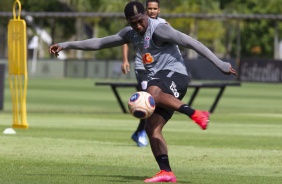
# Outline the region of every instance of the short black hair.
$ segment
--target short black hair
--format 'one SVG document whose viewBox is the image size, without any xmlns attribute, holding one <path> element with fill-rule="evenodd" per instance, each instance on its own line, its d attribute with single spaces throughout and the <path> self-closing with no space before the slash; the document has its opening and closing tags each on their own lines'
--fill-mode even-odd
<svg viewBox="0 0 282 184">
<path fill-rule="evenodd" d="M 151 2 L 155 2 L 158 3 L 158 7 L 160 7 L 160 3 L 159 0 L 146 0 L 146 4 L 145 2 L 146 6 L 147 9 L 149 3 Z"/>
<path fill-rule="evenodd" d="M 131 2 L 130 2 L 125 6 L 124 13 L 126 18 L 140 14 L 144 14 L 145 13 L 145 9 L 142 3 L 135 1 Z"/>
</svg>

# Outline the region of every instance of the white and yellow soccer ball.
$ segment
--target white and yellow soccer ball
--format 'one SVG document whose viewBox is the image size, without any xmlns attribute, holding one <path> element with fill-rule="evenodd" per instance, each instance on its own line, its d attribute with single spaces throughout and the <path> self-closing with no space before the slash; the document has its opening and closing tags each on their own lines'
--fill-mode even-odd
<svg viewBox="0 0 282 184">
<path fill-rule="evenodd" d="M 155 101 L 153 97 L 148 93 L 143 91 L 138 91 L 131 95 L 131 96 L 128 101 L 128 108 L 132 116 L 133 116 L 139 119 L 145 119 L 151 116 L 153 113 L 155 109 Z"/>
</svg>

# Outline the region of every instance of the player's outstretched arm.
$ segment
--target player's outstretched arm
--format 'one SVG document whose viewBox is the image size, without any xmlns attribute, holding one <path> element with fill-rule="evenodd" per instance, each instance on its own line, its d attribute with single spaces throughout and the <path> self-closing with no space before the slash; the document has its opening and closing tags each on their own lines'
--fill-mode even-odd
<svg viewBox="0 0 282 184">
<path fill-rule="evenodd" d="M 200 42 L 185 34 L 165 24 L 160 24 L 156 29 L 154 33 L 155 38 L 156 36 L 157 43 L 159 40 L 160 44 L 159 42 L 160 45 L 166 42 L 167 42 L 179 45 L 183 47 L 195 50 L 198 54 L 208 59 L 225 74 L 230 74 L 237 75 L 237 73 L 234 68 L 232 68 L 231 64 L 227 62 L 224 62 L 221 60 L 204 45 Z"/>
<path fill-rule="evenodd" d="M 49 52 L 58 56 L 58 53 L 62 50 L 68 49 L 72 49 L 90 51 L 99 50 L 113 47 L 120 46 L 128 42 L 127 37 L 127 35 L 131 29 L 129 27 L 125 27 L 127 28 L 122 29 L 119 33 L 105 37 L 101 38 L 93 38 L 80 41 L 74 41 L 58 43 L 53 45 L 49 47 Z"/>
<path fill-rule="evenodd" d="M 130 65 L 128 61 L 128 56 L 129 50 L 128 52 L 129 48 L 128 44 L 124 44 L 122 47 L 123 61 L 121 68 L 123 73 L 126 74 L 130 71 Z"/>
</svg>

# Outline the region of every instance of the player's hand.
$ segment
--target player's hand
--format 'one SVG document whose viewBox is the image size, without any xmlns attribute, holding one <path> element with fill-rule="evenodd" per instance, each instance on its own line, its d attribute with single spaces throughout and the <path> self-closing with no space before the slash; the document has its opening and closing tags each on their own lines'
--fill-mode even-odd
<svg viewBox="0 0 282 184">
<path fill-rule="evenodd" d="M 232 67 L 230 63 L 229 64 L 229 71 L 226 73 L 224 73 L 228 75 L 232 74 L 236 76 L 237 76 L 237 74 L 236 70 Z"/>
<path fill-rule="evenodd" d="M 127 62 L 123 62 L 122 66 L 121 67 L 123 73 L 126 74 L 130 71 L 130 65 L 128 61 Z"/>
<path fill-rule="evenodd" d="M 55 44 L 51 46 L 50 45 L 49 52 L 50 54 L 54 54 L 57 58 L 59 55 L 59 53 L 62 49 L 63 51 L 63 48 L 59 46 L 57 45 L 59 44 Z"/>
<path fill-rule="evenodd" d="M 231 67 L 229 70 L 229 73 L 234 75 L 237 76 L 237 74 L 236 70 Z"/>
</svg>

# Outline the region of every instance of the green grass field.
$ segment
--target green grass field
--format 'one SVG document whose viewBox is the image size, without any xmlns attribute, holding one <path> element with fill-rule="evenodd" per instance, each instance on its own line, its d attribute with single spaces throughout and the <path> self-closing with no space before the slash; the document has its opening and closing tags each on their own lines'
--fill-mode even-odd
<svg viewBox="0 0 282 184">
<path fill-rule="evenodd" d="M 155 175 L 159 170 L 149 147 L 139 148 L 130 138 L 139 121 L 128 114 L 122 114 L 118 104 L 109 87 L 94 86 L 94 81 L 90 79 L 30 79 L 28 86 L 27 108 L 29 129 L 16 129 L 17 135 L 5 135 L 1 132 L 12 125 L 12 108 L 8 80 L 5 85 L 5 98 L 4 111 L 0 111 L 0 184 L 7 184 L 68 184 L 73 183 L 78 184 L 142 183 L 145 178 Z M 243 83 L 241 87 L 228 87 L 219 103 L 217 108 L 212 116 L 208 130 L 203 131 L 186 116 L 176 113 L 163 131 L 168 144 L 171 167 L 178 178 L 178 183 L 203 184 L 280 184 L 282 180 L 282 84 Z M 194 108 L 208 110 L 218 89 L 203 89 L 193 105 Z M 120 89 L 124 102 L 133 93 L 134 89 Z M 188 94 L 183 101 L 188 101 Z"/>
</svg>

